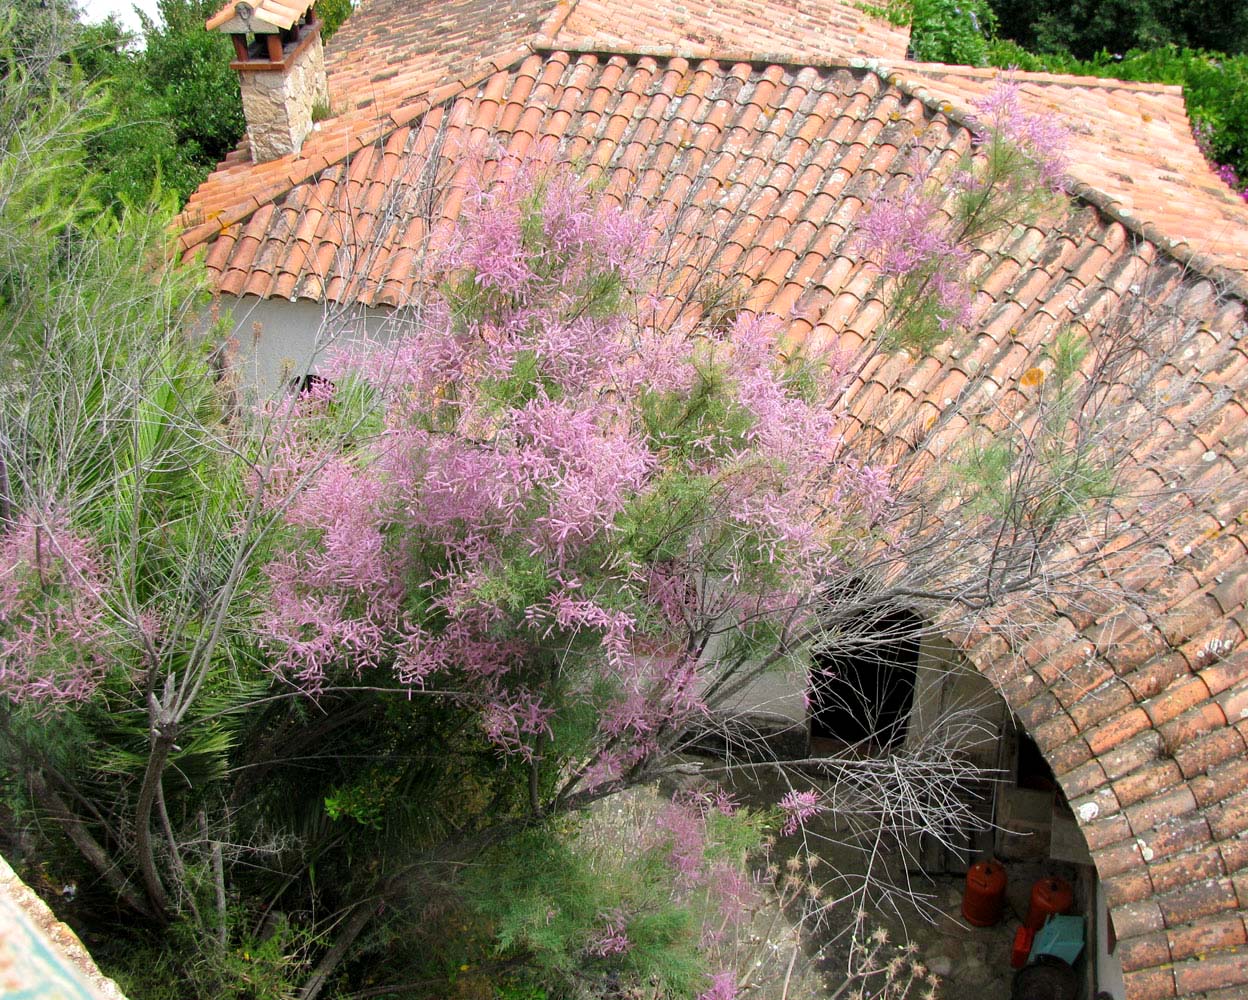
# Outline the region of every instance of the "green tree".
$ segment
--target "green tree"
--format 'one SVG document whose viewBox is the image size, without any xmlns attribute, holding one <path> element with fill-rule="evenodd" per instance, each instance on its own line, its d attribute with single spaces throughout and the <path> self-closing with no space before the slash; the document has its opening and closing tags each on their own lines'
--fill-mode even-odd
<svg viewBox="0 0 1248 1000">
<path fill-rule="evenodd" d="M 1131 49 L 1146 49 L 1171 44 L 1181 47 L 1200 48 L 1234 54 L 1248 51 L 1248 8 L 1237 0 L 1199 0 L 1193 3 L 1174 0 L 1048 0 L 1039 4 L 1023 0 L 991 0 L 1002 35 L 1033 51 L 1048 53 L 1068 52 L 1081 59 L 1091 59 L 1101 52 L 1122 54 Z"/>
<path fill-rule="evenodd" d="M 47 62 L 73 67 L 107 96 L 103 103 L 110 119 L 108 126 L 93 130 L 87 145 L 87 163 L 99 176 L 93 190 L 102 203 L 115 208 L 144 205 L 156 189 L 180 202 L 184 200 L 241 139 L 245 128 L 236 73 L 228 67 L 234 53 L 227 37 L 204 30 L 204 20 L 216 10 L 215 0 L 161 0 L 157 19 L 144 17 L 141 36 L 137 38 L 112 19 L 93 25 L 82 24 L 77 9 L 70 3 L 43 4 L 23 0 L 9 5 L 15 25 L 9 44 L 18 62 L 31 67 L 37 78 L 47 77 Z"/>
<path fill-rule="evenodd" d="M 596 207 L 573 180 L 514 172 L 531 185 L 489 193 L 461 238 L 437 308 L 396 316 L 410 337 L 393 368 L 371 355 L 330 385 L 263 407 L 238 407 L 225 358 L 211 349 L 199 276 L 172 264 L 160 207 L 97 214 L 87 145 L 103 126 L 102 99 L 65 59 L 48 60 L 42 77 L 15 64 L 0 81 L 0 120 L 13 161 L 0 167 L 0 644 L 0 745 L 7 852 L 79 883 L 106 962 L 136 1000 L 315 996 L 383 970 L 437 997 L 481 963 L 500 976 L 527 969 L 570 994 L 588 982 L 655 983 L 673 997 L 738 985 L 736 957 L 699 945 L 702 914 L 750 897 L 741 866 L 769 827 L 799 838 L 806 822 L 840 806 L 795 770 L 775 812 L 748 813 L 708 789 L 662 810 L 624 845 L 599 843 L 582 807 L 679 772 L 691 739 L 742 739 L 700 709 L 731 704 L 763 672 L 804 660 L 806 642 L 851 643 L 904 593 L 934 613 L 978 610 L 1027 585 L 1066 540 L 1062 528 L 1109 489 L 1097 474 L 1121 436 L 1087 431 L 1108 374 L 1068 377 L 1085 357 L 1074 344 L 1057 345 L 1046 420 L 1011 424 L 1006 447 L 971 455 L 947 493 L 936 476 L 900 468 L 897 483 L 916 483 L 903 524 L 934 524 L 939 537 L 884 533 L 890 484 L 844 448 L 827 401 L 848 370 L 777 359 L 766 322 L 718 310 L 688 336 L 649 324 L 648 276 L 644 222 Z M 926 727 L 920 746 L 882 761 L 857 752 L 818 761 L 868 814 L 867 853 L 876 858 L 882 829 L 941 837 L 972 820 L 951 791 L 979 773 L 958 754 L 972 728 L 955 720 Z M 931 177 L 878 202 L 877 256 L 924 243 L 929 259 L 958 263 L 960 243 L 1029 199 L 1003 182 L 1003 150 L 949 190 Z M 821 914 L 829 904 L 795 875 L 785 900 Z M 718 767 L 721 776 L 776 765 L 755 740 L 758 758 Z M 955 496 L 966 517 L 955 525 L 925 516 Z M 814 586 L 844 563 L 863 575 L 835 589 Z M 1031 136 L 1022 174 L 1041 169 L 1042 135 Z M 958 197 L 958 232 L 948 235 L 941 199 Z M 891 594 L 861 581 L 900 576 Z"/>
</svg>

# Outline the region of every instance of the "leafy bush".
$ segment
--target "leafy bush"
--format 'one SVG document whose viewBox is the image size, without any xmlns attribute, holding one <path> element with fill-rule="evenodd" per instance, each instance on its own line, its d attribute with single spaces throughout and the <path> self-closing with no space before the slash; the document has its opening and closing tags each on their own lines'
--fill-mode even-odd
<svg viewBox="0 0 1248 1000">
<path fill-rule="evenodd" d="M 352 0 L 320 0 L 317 5 L 317 13 L 322 23 L 321 33 L 323 41 L 328 42 L 353 10 Z"/>
<path fill-rule="evenodd" d="M 987 60 L 988 44 L 986 36 L 992 33 L 995 25 L 995 15 L 986 0 L 913 0 L 911 47 L 916 60 L 982 66 Z"/>
<path fill-rule="evenodd" d="M 1165 0 L 991 0 L 1003 35 L 1015 40 L 1030 51 L 1072 53 L 1078 58 L 1093 59 L 1102 51 L 1123 53 L 1131 49 L 1150 49 L 1170 45 L 1214 49 L 1238 54 L 1248 50 L 1248 6 L 1237 0 L 1199 0 L 1181 5 Z"/>
<path fill-rule="evenodd" d="M 82 25 L 73 9 L 63 4 L 36 4 L 31 0 L 0 0 L 0 17 L 9 10 L 23 30 L 10 40 L 15 59 L 33 72 L 47 77 L 53 66 L 72 67 L 103 96 L 110 127 L 94 131 L 86 145 L 87 162 L 99 178 L 94 192 L 99 201 L 119 213 L 123 205 L 145 206 L 155 189 L 180 204 L 240 140 L 245 126 L 236 72 L 229 68 L 234 53 L 227 37 L 204 30 L 204 20 L 218 8 L 217 0 L 160 0 L 159 21 L 143 18 L 143 46 L 113 18 L 96 25 Z"/>
<path fill-rule="evenodd" d="M 917 60 L 955 64 L 984 65 L 987 57 L 987 38 L 992 35 L 995 24 L 995 16 L 987 0 L 885 0 L 879 3 L 865 2 L 858 4 L 859 8 L 874 16 L 883 18 L 898 26 L 909 24 L 911 28 L 910 49 Z"/>
</svg>

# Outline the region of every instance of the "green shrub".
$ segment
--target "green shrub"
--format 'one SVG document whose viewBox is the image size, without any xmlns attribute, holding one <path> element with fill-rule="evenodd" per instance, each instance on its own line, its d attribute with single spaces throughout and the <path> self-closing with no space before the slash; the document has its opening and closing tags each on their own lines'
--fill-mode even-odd
<svg viewBox="0 0 1248 1000">
<path fill-rule="evenodd" d="M 317 4 L 317 13 L 321 20 L 322 25 L 321 30 L 322 40 L 328 42 L 342 24 L 353 11 L 353 5 L 352 0 L 320 0 Z"/>
<path fill-rule="evenodd" d="M 923 61 L 982 66 L 986 64 L 988 39 L 994 32 L 996 21 L 995 15 L 987 0 L 878 0 L 878 2 L 862 2 L 856 5 L 872 16 L 881 17 L 898 26 L 909 24 L 911 28 L 910 48 L 914 58 Z"/>
<path fill-rule="evenodd" d="M 1093 59 L 1099 51 L 1123 53 L 1131 49 L 1151 49 L 1170 45 L 1221 50 L 1232 53 L 1248 52 L 1248 6 L 1240 0 L 1196 0 L 1181 4 L 1168 0 L 992 0 L 1002 35 L 1014 39 L 1032 52 L 1069 52 L 1082 59 Z"/>
<path fill-rule="evenodd" d="M 995 25 L 995 17 L 986 0 L 913 0 L 911 49 L 917 60 L 979 66 L 986 65 L 988 50 L 987 35 L 991 34 Z"/>
</svg>

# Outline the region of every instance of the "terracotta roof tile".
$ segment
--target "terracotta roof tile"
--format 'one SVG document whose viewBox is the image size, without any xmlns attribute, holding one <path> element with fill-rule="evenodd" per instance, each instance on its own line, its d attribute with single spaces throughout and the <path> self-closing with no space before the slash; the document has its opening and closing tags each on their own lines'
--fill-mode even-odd
<svg viewBox="0 0 1248 1000">
<path fill-rule="evenodd" d="M 1196 926 L 1182 926 L 1167 930 L 1166 934 L 1173 959 L 1178 960 L 1197 957 L 1211 951 L 1234 948 L 1248 943 L 1248 935 L 1243 920 L 1237 916 L 1208 921 Z"/>
<path fill-rule="evenodd" d="M 1106 903 L 1111 908 L 1124 906 L 1155 898 L 1156 890 L 1147 867 L 1138 866 L 1119 873 L 1110 879 L 1103 880 L 1103 885 Z M 1128 963 L 1124 957 L 1124 967 L 1130 967 Z"/>
<path fill-rule="evenodd" d="M 282 29 L 289 29 L 300 19 L 311 4 L 301 5 L 295 2 L 288 4 L 275 0 L 255 0 L 248 5 L 252 8 L 250 18 L 268 26 L 265 30 Z M 225 25 L 234 18 L 238 0 L 232 0 L 206 21 L 205 26 L 208 30 L 215 30 Z"/>
<path fill-rule="evenodd" d="M 812 0 L 799 6 L 766 0 L 686 0 L 677 7 L 655 1 L 623 4 L 610 0 L 579 0 L 549 42 L 552 47 L 613 48 L 659 53 L 676 50 L 697 55 L 750 53 L 784 55 L 786 61 L 817 60 L 831 53 L 889 59 L 903 58 L 908 44 L 908 30 L 896 28 L 881 20 L 864 17 L 849 4 L 828 0 Z"/>
<path fill-rule="evenodd" d="M 1121 951 L 1117 956 L 1125 966 L 1137 968 L 1170 964 L 1172 954 L 1169 940 L 1165 932 L 1158 931 L 1142 936 L 1128 939 L 1120 944 Z"/>
<path fill-rule="evenodd" d="M 1134 1000 L 1167 1000 L 1175 995 L 1175 981 L 1172 969 L 1168 966 L 1129 971 L 1124 974 L 1124 981 L 1128 995 Z M 1117 911 L 1113 911 L 1116 928 L 1118 919 Z"/>
<path fill-rule="evenodd" d="M 1118 844 L 1131 835 L 1130 827 L 1124 815 L 1117 813 L 1110 813 L 1102 817 L 1081 821 L 1081 829 L 1090 849 L 1094 855 L 1094 859 L 1099 856 L 1099 852 L 1105 851 Z M 1118 933 L 1126 935 L 1124 930 Z M 1094 802 L 1094 798 L 1086 801 Z"/>
<path fill-rule="evenodd" d="M 1177 963 L 1174 968 L 1176 988 L 1181 994 L 1201 992 L 1217 988 L 1242 985 L 1244 964 L 1248 959 L 1248 954 L 1241 947 L 1231 951 L 1203 956 L 1196 960 Z"/>
<path fill-rule="evenodd" d="M 1072 127 L 1070 172 L 1073 178 L 1103 196 L 1106 205 L 1123 219 L 1150 226 L 1150 236 L 1161 235 L 1170 251 L 1180 246 L 1218 266 L 1242 273 L 1248 269 L 1248 206 L 1213 175 L 1195 144 L 1179 87 L 1028 73 L 1016 73 L 1024 102 L 1033 112 L 1058 113 Z M 975 100 L 983 98 L 992 87 L 998 71 L 903 62 L 891 65 L 910 86 L 949 102 L 962 112 L 973 113 Z"/>
<path fill-rule="evenodd" d="M 1165 930 L 1166 925 L 1159 904 L 1151 899 L 1111 907 L 1110 911 L 1114 926 L 1120 940 L 1125 940 Z M 1137 995 L 1132 993 L 1133 998 Z"/>
<path fill-rule="evenodd" d="M 1225 877 L 1214 877 L 1200 880 L 1154 897 L 1167 927 L 1191 923 L 1202 917 L 1225 914 L 1238 908 L 1239 902 L 1233 879 Z"/>
</svg>

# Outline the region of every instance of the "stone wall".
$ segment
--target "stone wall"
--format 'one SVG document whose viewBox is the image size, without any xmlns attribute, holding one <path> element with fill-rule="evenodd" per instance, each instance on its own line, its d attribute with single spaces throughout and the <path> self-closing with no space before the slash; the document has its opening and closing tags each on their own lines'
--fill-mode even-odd
<svg viewBox="0 0 1248 1000">
<path fill-rule="evenodd" d="M 240 88 L 253 160 L 264 162 L 298 151 L 313 126 L 312 111 L 317 104 L 329 106 L 322 43 L 318 33 L 298 51 L 289 67 L 281 71 L 243 71 L 240 75 Z"/>
</svg>

